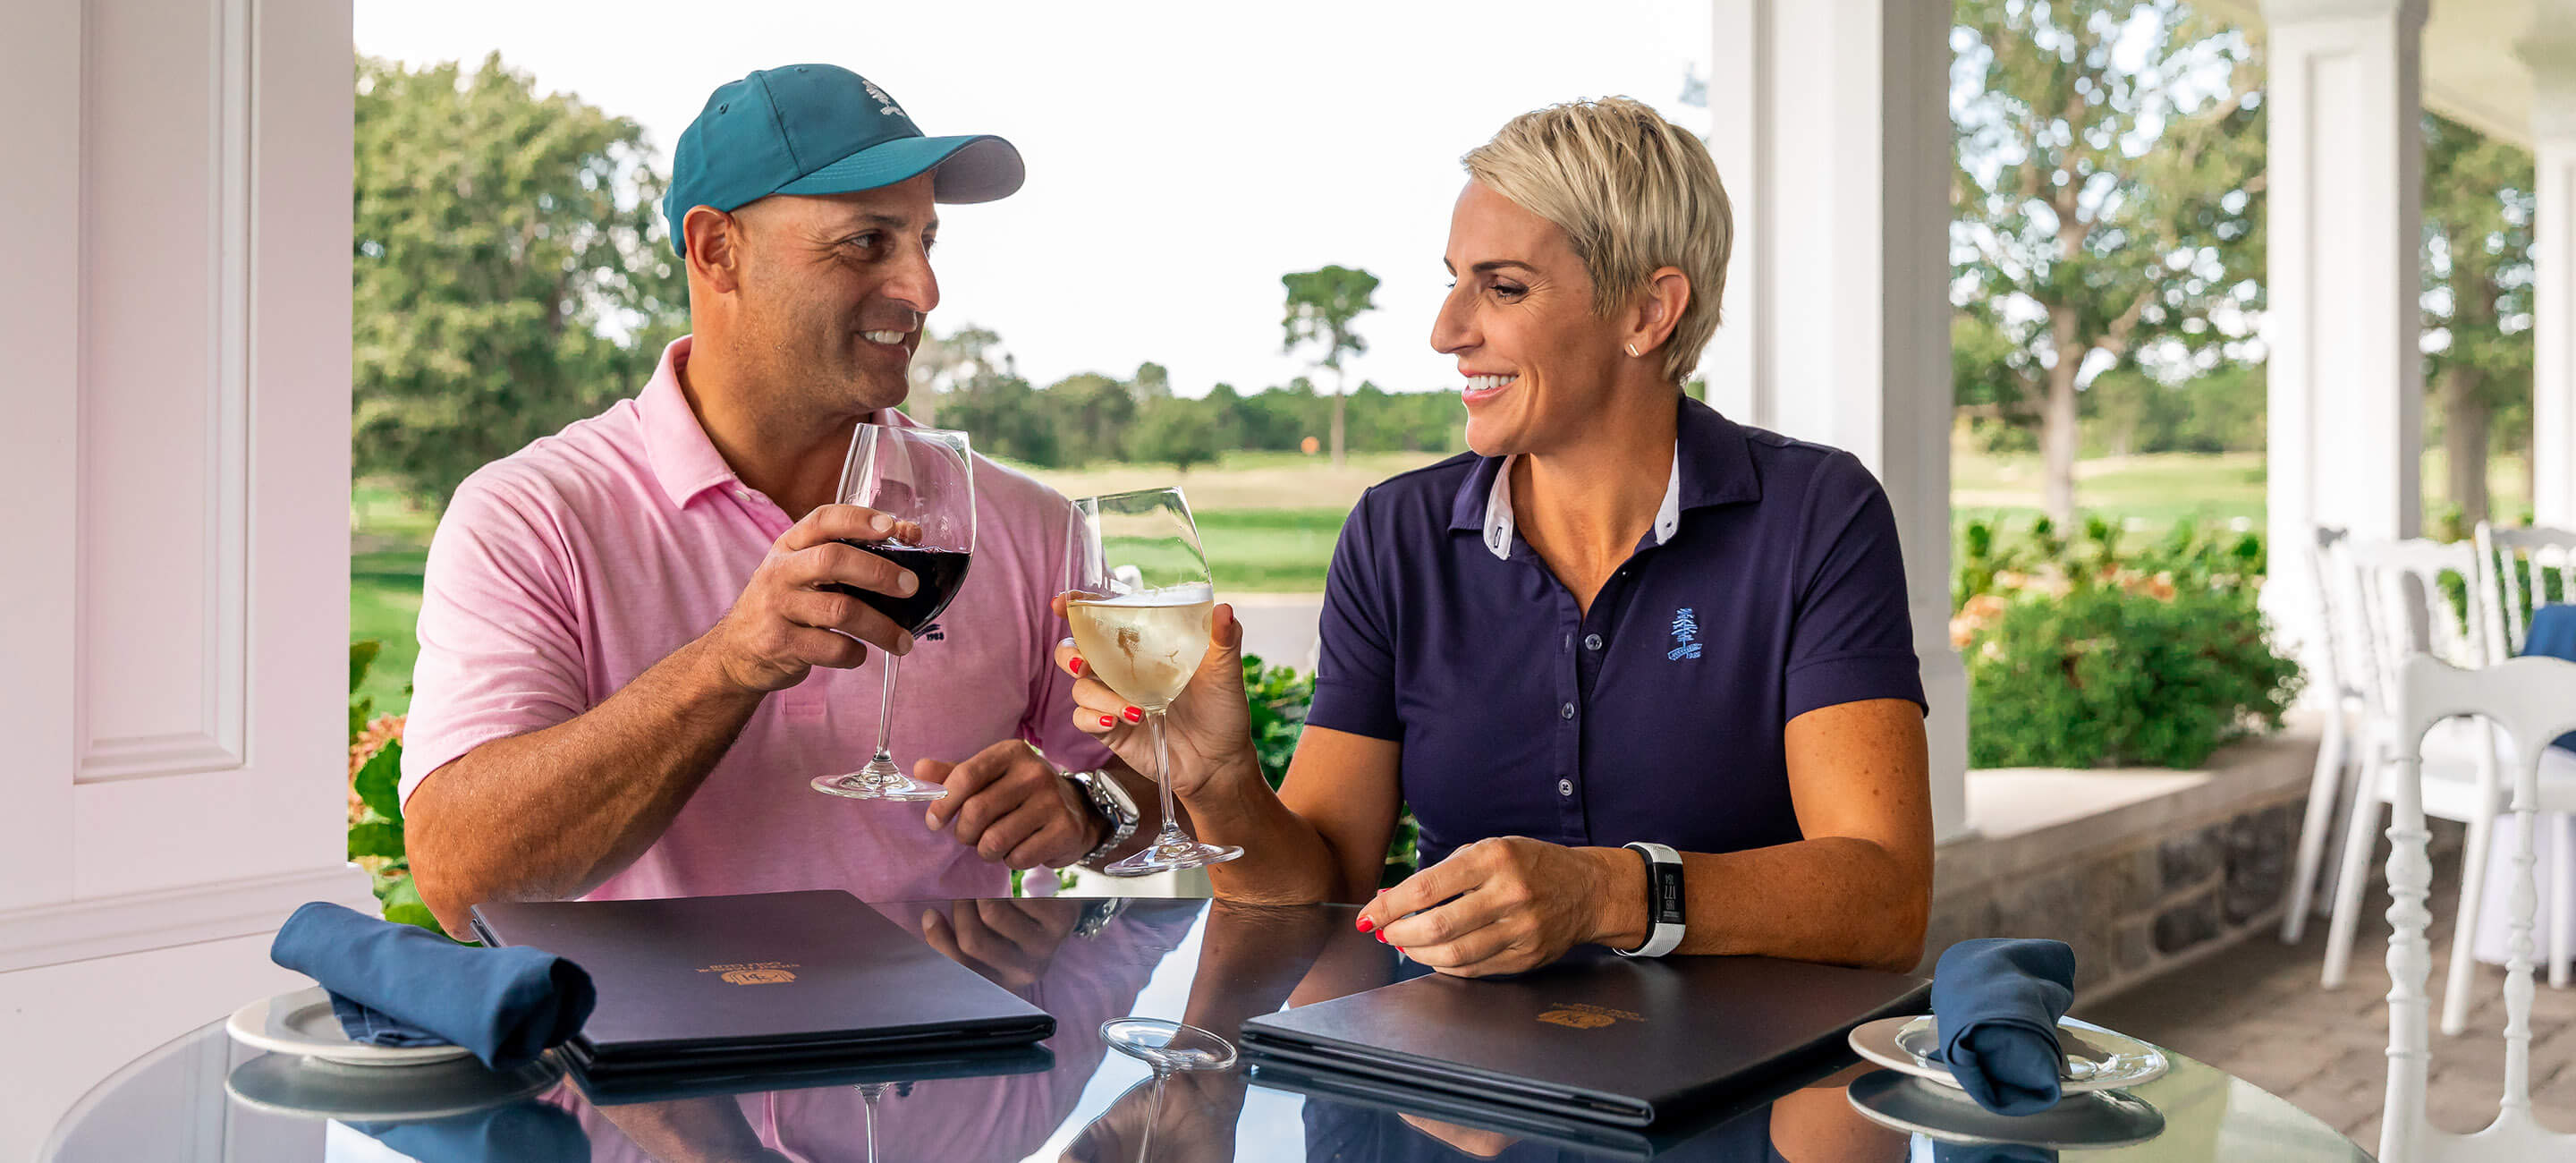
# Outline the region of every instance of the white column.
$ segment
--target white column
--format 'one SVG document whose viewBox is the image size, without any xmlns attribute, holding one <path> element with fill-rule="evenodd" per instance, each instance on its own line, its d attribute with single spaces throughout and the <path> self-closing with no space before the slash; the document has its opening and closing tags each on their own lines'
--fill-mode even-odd
<svg viewBox="0 0 2576 1163">
<path fill-rule="evenodd" d="M 0 1043 L 35 1049 L 0 1067 L 0 1158 L 30 1157 L 63 1108 L 110 1069 L 294 976 L 264 963 L 264 938 L 297 903 L 318 898 L 369 906 L 364 877 L 345 862 L 344 816 L 351 169 L 350 12 L 344 0 L 17 0 L 0 47 L 0 98 L 15 112 L 12 179 L 0 183 L 0 219 L 21 225 L 12 278 L 0 283 L 1 398 L 0 455 L 20 485 L 0 518 L 0 740 Z"/>
<path fill-rule="evenodd" d="M 1945 840 L 1963 830 L 1967 680 L 1948 639 L 1950 550 L 1949 437 L 1952 403 L 1946 287 L 1951 135 L 1947 109 L 1949 5 L 1909 0 L 1713 0 L 1712 148 L 1733 203 L 1736 231 L 1721 328 L 1711 354 L 1710 399 L 1738 420 L 1852 451 L 1881 479 L 1891 498 L 1903 543 L 1915 639 L 1929 700 L 1935 830 Z"/>
<path fill-rule="evenodd" d="M 2268 468 L 2269 580 L 2262 601 L 2286 640 L 2308 649 L 2318 635 L 2310 548 L 2317 525 L 2343 526 L 2364 540 L 2411 537 L 2420 529 L 2423 374 L 2419 349 L 2421 154 L 2420 34 L 2425 18 L 2425 0 L 2264 0 L 2268 26 L 2269 306 L 2263 329 L 2268 355 Z"/>
<path fill-rule="evenodd" d="M 2516 52 L 2532 72 L 2532 143 L 2538 183 L 2534 232 L 2534 345 L 2533 422 L 2534 516 L 2537 523 L 2565 528 L 2576 524 L 2576 4 L 2566 0 L 2538 0 L 2530 33 L 2517 41 Z"/>
</svg>

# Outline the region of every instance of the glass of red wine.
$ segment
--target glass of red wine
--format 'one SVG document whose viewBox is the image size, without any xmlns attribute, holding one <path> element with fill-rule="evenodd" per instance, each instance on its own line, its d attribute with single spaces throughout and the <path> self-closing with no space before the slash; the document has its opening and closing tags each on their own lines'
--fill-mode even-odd
<svg viewBox="0 0 2576 1163">
<path fill-rule="evenodd" d="M 918 579 L 918 589 L 909 598 L 834 584 L 826 587 L 858 598 L 917 638 L 950 605 L 966 578 L 975 542 L 976 518 L 971 451 L 966 432 L 862 423 L 857 427 L 836 496 L 840 503 L 867 507 L 892 517 L 896 524 L 888 539 L 880 542 L 844 542 L 904 567 Z M 891 717 L 900 658 L 882 650 L 876 654 L 883 665 L 883 691 L 875 757 L 854 773 L 819 777 L 811 782 L 816 790 L 846 798 L 921 801 L 945 797 L 945 787 L 915 779 L 896 765 L 890 754 Z"/>
</svg>

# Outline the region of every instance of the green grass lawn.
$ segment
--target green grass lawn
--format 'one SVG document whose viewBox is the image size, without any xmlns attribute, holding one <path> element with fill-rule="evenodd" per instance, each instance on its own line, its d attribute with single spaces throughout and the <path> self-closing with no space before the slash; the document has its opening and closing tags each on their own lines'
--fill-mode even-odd
<svg viewBox="0 0 2576 1163">
<path fill-rule="evenodd" d="M 1440 459 L 1430 454 L 1360 454 L 1338 471 L 1320 456 L 1237 454 L 1183 476 L 1163 465 L 1110 465 L 1074 470 L 1025 470 L 1069 496 L 1180 483 L 1191 498 L 1220 593 L 1318 592 L 1343 519 L 1364 488 L 1387 477 Z M 386 489 L 367 484 L 352 495 L 352 634 L 384 642 L 384 651 L 365 689 L 376 697 L 380 711 L 400 712 L 416 649 L 412 632 L 420 603 L 422 565 L 434 517 Z M 2090 460 L 2079 464 L 2078 504 L 2128 521 L 2134 538 L 2154 537 L 2184 518 L 2259 527 L 2264 515 L 2264 466 L 2259 454 L 2158 455 Z M 1955 524 L 1978 518 L 2000 521 L 2007 531 L 2027 530 L 2039 511 L 2039 465 L 2036 457 L 1986 455 L 1962 449 L 1953 456 Z M 2494 471 L 2495 510 L 2509 519 L 2523 506 L 2519 463 L 2500 459 Z M 2437 452 L 2424 465 L 2428 489 L 2438 493 L 2442 480 Z"/>
</svg>

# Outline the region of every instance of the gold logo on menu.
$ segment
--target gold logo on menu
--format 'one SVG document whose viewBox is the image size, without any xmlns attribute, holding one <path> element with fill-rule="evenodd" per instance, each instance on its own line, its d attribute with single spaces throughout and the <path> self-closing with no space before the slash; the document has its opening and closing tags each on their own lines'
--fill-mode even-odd
<svg viewBox="0 0 2576 1163">
<path fill-rule="evenodd" d="M 717 973 L 722 981 L 734 985 L 758 985 L 792 983 L 798 978 L 792 970 L 800 966 L 795 963 L 761 962 L 711 965 L 697 971 Z"/>
<path fill-rule="evenodd" d="M 1584 1003 L 1562 1003 L 1538 1015 L 1537 1020 L 1576 1029 L 1594 1029 L 1610 1026 L 1622 1020 L 1643 1022 L 1642 1014 Z"/>
</svg>

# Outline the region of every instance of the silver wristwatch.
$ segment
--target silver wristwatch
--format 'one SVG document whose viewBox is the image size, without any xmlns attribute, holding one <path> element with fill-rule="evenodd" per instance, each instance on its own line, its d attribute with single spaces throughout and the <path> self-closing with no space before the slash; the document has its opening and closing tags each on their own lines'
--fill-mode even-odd
<svg viewBox="0 0 2576 1163">
<path fill-rule="evenodd" d="M 1130 839 L 1135 833 L 1142 813 L 1122 785 L 1105 771 L 1066 771 L 1063 776 L 1078 787 L 1096 812 L 1111 825 L 1110 834 L 1102 843 L 1083 857 L 1079 863 L 1089 866 Z"/>
</svg>

